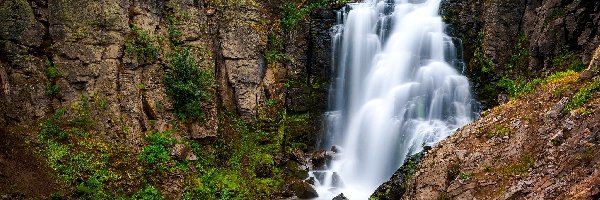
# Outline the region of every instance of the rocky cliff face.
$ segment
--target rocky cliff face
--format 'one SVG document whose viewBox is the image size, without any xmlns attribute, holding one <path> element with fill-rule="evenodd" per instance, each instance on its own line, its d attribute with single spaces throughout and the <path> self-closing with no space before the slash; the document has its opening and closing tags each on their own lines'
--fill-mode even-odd
<svg viewBox="0 0 600 200">
<path fill-rule="evenodd" d="M 286 123 L 285 132 L 305 150 L 310 149 L 320 124 L 318 116 L 325 107 L 326 86 L 328 81 L 328 24 L 332 24 L 333 16 L 316 14 L 319 19 L 311 20 L 306 16 L 299 16 L 295 25 L 283 33 L 279 24 L 282 15 L 280 9 L 284 1 L 239 0 L 211 0 L 191 1 L 185 0 L 153 1 L 121 0 L 96 1 L 74 0 L 0 0 L 0 136 L 12 138 L 26 155 L 39 144 L 38 134 L 46 121 L 57 111 L 65 114 L 58 122 L 58 129 L 72 131 L 81 124 L 90 137 L 107 145 L 121 146 L 136 155 L 142 151 L 147 133 L 154 131 L 174 133 L 173 137 L 180 141 L 191 140 L 210 143 L 223 138 L 241 138 L 239 130 L 229 128 L 231 120 L 224 120 L 224 116 L 237 115 L 247 124 L 259 123 L 268 131 L 277 131 L 284 112 L 296 122 Z M 172 97 L 168 95 L 165 76 L 174 70 L 170 65 L 170 57 L 183 48 L 188 49 L 195 63 L 214 78 L 214 84 L 205 90 L 210 96 L 200 104 L 204 118 L 197 120 L 184 120 L 177 116 Z M 171 198 L 181 194 L 183 177 L 179 174 L 180 178 L 169 179 L 161 186 Z M 12 150 L 5 150 L 0 161 L 17 161 L 24 158 L 14 158 Z M 7 165 L 2 164 L 2 176 L 10 175 Z M 0 193 L 20 190 L 1 186 Z M 289 1 L 300 8 L 309 2 Z M 297 116 L 316 116 L 296 121 Z M 275 50 L 276 59 L 269 57 L 271 50 Z M 23 189 L 26 196 L 35 194 Z M 30 160 L 44 159 L 34 155 Z M 27 183 L 22 181 L 21 187 L 28 188 Z M 73 149 L 79 145 L 66 144 Z"/>
<path fill-rule="evenodd" d="M 466 73 L 475 84 L 475 90 L 480 101 L 488 108 L 498 103 L 498 94 L 507 92 L 496 85 L 501 78 L 518 79 L 525 79 L 571 68 L 581 68 L 587 65 L 593 51 L 600 42 L 600 37 L 597 32 L 600 24 L 600 2 L 594 1 L 568 1 L 536 0 L 532 1 L 516 0 L 506 1 L 502 0 L 480 1 L 447 0 L 442 2 L 442 13 L 445 22 L 449 24 L 449 31 L 451 35 L 461 39 L 464 47 L 464 59 L 466 63 Z"/>
</svg>

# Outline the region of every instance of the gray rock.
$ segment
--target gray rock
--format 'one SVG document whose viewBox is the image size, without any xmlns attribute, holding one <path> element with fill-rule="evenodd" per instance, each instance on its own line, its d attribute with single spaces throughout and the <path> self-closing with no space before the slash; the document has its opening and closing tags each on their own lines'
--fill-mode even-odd
<svg viewBox="0 0 600 200">
<path fill-rule="evenodd" d="M 340 194 L 333 198 L 332 200 L 347 200 L 349 199 L 345 197 L 343 193 L 340 193 Z"/>
</svg>

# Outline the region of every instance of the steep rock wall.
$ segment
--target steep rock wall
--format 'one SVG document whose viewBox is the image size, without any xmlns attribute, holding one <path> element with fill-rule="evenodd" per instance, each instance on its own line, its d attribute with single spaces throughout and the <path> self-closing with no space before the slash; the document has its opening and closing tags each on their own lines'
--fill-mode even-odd
<svg viewBox="0 0 600 200">
<path fill-rule="evenodd" d="M 487 108 L 498 104 L 498 94 L 507 92 L 497 87 L 497 82 L 503 77 L 512 79 L 529 78 L 547 74 L 551 72 L 564 70 L 576 66 L 586 66 L 591 54 L 600 41 L 598 34 L 598 28 L 600 24 L 600 2 L 596 1 L 566 0 L 534 0 L 530 1 L 520 0 L 463 1 L 459 0 L 446 0 L 442 2 L 442 14 L 445 22 L 449 24 L 448 30 L 451 35 L 462 40 L 464 48 L 464 59 L 466 63 L 466 73 L 474 83 L 478 99 Z"/>
</svg>

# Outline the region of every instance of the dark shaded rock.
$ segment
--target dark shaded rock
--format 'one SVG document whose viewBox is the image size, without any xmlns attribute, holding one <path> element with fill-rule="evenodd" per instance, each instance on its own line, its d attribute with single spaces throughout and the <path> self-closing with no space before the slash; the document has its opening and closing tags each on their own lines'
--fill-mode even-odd
<svg viewBox="0 0 600 200">
<path fill-rule="evenodd" d="M 334 187 L 341 188 L 339 187 L 344 187 L 344 184 L 341 178 L 337 172 L 333 172 L 332 177 L 332 186 Z"/>
<path fill-rule="evenodd" d="M 314 188 L 307 183 L 302 181 L 297 181 L 291 185 L 291 188 L 293 192 L 298 198 L 307 199 L 318 197 L 318 194 Z"/>
<path fill-rule="evenodd" d="M 326 159 L 327 161 L 326 155 L 326 151 L 324 150 L 320 150 L 313 153 L 312 152 L 311 160 L 312 168 L 315 169 L 324 169 L 326 166 Z"/>
<path fill-rule="evenodd" d="M 315 185 L 315 178 L 313 177 L 311 177 L 306 180 L 304 181 L 312 185 Z"/>
<path fill-rule="evenodd" d="M 340 153 L 341 150 L 339 146 L 335 145 L 333 145 L 330 150 L 335 153 Z"/>
<path fill-rule="evenodd" d="M 415 171 L 417 166 L 420 162 L 424 155 L 424 153 L 422 152 L 412 156 L 408 158 L 402 166 L 394 173 L 389 181 L 387 181 L 378 187 L 376 191 L 371 195 L 371 198 L 382 200 L 386 200 L 399 199 L 403 196 L 406 191 L 407 187 L 405 183 L 411 178 Z"/>
<path fill-rule="evenodd" d="M 41 45 L 44 32 L 44 26 L 36 20 L 33 10 L 26 0 L 11 0 L 9 1 L 4 1 L 0 2 L 0 40 L 9 40 L 16 41 L 20 44 L 28 46 L 36 47 Z"/>
<path fill-rule="evenodd" d="M 286 164 L 286 173 L 291 176 L 300 179 L 304 179 L 308 177 L 308 171 L 307 169 L 300 166 L 297 162 L 293 161 L 288 161 Z"/>
<path fill-rule="evenodd" d="M 333 198 L 332 200 L 347 200 L 349 199 L 345 197 L 343 193 L 340 193 L 340 194 Z"/>
</svg>

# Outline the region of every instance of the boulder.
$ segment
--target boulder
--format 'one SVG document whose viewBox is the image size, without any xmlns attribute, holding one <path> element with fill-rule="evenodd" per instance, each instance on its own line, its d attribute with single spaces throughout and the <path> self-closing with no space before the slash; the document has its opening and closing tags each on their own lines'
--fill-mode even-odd
<svg viewBox="0 0 600 200">
<path fill-rule="evenodd" d="M 309 184 L 305 182 L 301 181 L 296 181 L 298 182 L 294 182 L 291 186 L 291 188 L 293 192 L 298 198 L 305 199 L 309 199 L 318 197 L 318 194 L 314 188 Z"/>
</svg>

